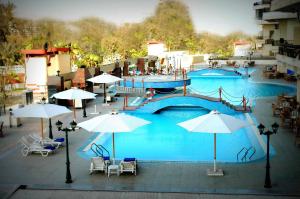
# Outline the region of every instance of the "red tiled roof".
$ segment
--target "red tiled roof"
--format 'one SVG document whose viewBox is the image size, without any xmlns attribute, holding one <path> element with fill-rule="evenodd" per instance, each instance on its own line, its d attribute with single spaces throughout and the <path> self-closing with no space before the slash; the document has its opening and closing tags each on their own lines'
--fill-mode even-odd
<svg viewBox="0 0 300 199">
<path fill-rule="evenodd" d="M 37 49 L 25 50 L 21 50 L 21 52 L 22 54 L 35 56 L 36 55 L 45 55 L 54 54 L 60 52 L 69 52 L 70 48 L 50 48 L 46 51 L 45 49 Z"/>
</svg>

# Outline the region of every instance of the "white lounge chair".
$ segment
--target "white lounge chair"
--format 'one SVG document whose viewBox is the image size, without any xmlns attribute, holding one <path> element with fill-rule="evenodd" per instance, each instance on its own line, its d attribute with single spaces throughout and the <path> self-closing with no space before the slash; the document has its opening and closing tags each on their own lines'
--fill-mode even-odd
<svg viewBox="0 0 300 199">
<path fill-rule="evenodd" d="M 33 139 L 38 143 L 39 143 L 43 146 L 55 146 L 53 147 L 58 148 L 60 145 L 61 147 L 62 142 L 58 142 L 53 140 L 49 138 L 43 138 L 42 140 L 42 137 L 34 133 L 30 134 L 29 136 Z"/>
<path fill-rule="evenodd" d="M 56 147 L 44 147 L 40 144 L 34 141 L 30 141 L 25 137 L 23 136 L 20 141 L 20 142 L 23 146 L 21 152 L 23 156 L 26 156 L 31 153 L 39 153 L 44 157 L 48 156 L 49 153 L 54 152 L 55 148 Z"/>
<path fill-rule="evenodd" d="M 91 159 L 90 170 L 90 174 L 91 174 L 95 171 L 104 171 L 106 174 L 108 166 L 110 163 L 110 161 L 109 160 L 105 160 L 101 157 L 94 157 L 92 158 Z"/>
<path fill-rule="evenodd" d="M 130 172 L 134 174 L 135 175 L 136 175 L 137 167 L 137 162 L 135 158 L 123 158 L 125 159 L 121 161 L 119 166 L 120 170 L 120 174 L 124 172 Z"/>
</svg>

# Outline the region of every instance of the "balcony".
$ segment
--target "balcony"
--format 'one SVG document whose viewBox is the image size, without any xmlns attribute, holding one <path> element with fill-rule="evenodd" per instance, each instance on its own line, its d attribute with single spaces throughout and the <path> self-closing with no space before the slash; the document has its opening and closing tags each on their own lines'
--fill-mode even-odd
<svg viewBox="0 0 300 199">
<path fill-rule="evenodd" d="M 253 8 L 256 10 L 264 9 L 272 7 L 271 6 L 271 5 L 270 1 L 265 0 L 265 1 L 256 2 L 253 4 Z"/>
<path fill-rule="evenodd" d="M 263 15 L 262 19 L 268 21 L 280 20 L 287 19 L 296 19 L 297 17 L 297 13 L 287 12 L 274 11 L 272 12 L 264 12 Z"/>
<path fill-rule="evenodd" d="M 273 0 L 272 3 L 271 7 L 271 11 L 279 11 L 292 12 L 296 10 L 299 10 L 300 8 L 300 0 Z"/>
<path fill-rule="evenodd" d="M 271 44 L 273 46 L 279 46 L 281 44 L 280 41 L 281 40 L 267 39 L 265 40 L 265 44 Z"/>
<path fill-rule="evenodd" d="M 300 45 L 285 44 L 281 44 L 279 47 L 279 53 L 280 55 L 284 55 L 291 58 L 298 58 L 300 61 Z"/>
<path fill-rule="evenodd" d="M 272 21 L 260 20 L 256 20 L 256 23 L 259 25 L 273 25 L 271 24 L 275 25 L 273 24 L 278 24 L 280 23 L 276 21 Z"/>
</svg>

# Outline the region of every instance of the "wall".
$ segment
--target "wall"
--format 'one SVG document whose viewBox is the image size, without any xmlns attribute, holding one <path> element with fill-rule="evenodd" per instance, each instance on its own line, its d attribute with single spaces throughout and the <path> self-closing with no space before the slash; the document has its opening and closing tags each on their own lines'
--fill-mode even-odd
<svg viewBox="0 0 300 199">
<path fill-rule="evenodd" d="M 51 76 L 57 75 L 57 71 L 59 70 L 61 75 L 62 74 L 71 72 L 71 70 L 70 55 L 68 54 L 58 54 L 56 55 L 50 59 L 50 61 L 51 65 L 48 68 L 48 75 Z"/>
</svg>

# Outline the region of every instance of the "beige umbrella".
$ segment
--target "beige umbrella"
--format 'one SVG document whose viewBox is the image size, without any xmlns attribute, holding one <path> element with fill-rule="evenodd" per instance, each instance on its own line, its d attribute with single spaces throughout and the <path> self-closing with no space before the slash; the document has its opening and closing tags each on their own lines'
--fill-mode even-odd
<svg viewBox="0 0 300 199">
<path fill-rule="evenodd" d="M 73 112 L 66 108 L 67 107 L 51 104 L 45 104 L 41 103 L 43 104 L 31 104 L 19 109 L 13 110 L 12 112 L 14 117 L 20 118 L 18 117 L 29 118 L 40 118 L 41 120 L 41 137 L 44 138 L 43 131 L 43 118 L 48 119 L 52 118 L 53 117 Z"/>
<path fill-rule="evenodd" d="M 94 83 L 99 83 L 104 84 L 104 89 L 103 93 L 104 99 L 104 104 L 106 101 L 106 89 L 105 84 L 115 83 L 116 82 L 124 80 L 120 78 L 106 73 L 103 73 L 103 74 L 96 76 L 92 78 L 86 80 Z"/>
<path fill-rule="evenodd" d="M 71 88 L 73 89 L 66 90 L 52 95 L 51 98 L 63 99 L 72 100 L 73 100 L 73 110 L 74 120 L 76 120 L 75 105 L 75 100 L 90 99 L 95 99 L 96 94 L 76 88 Z"/>
<path fill-rule="evenodd" d="M 214 135 L 214 169 L 212 170 L 208 170 L 208 175 L 215 176 L 222 176 L 224 175 L 222 170 L 220 169 L 217 170 L 216 165 L 216 134 L 219 133 L 232 133 L 239 129 L 249 125 L 249 124 L 241 120 L 231 116 L 224 114 L 219 113 L 219 112 L 214 110 L 207 114 L 176 124 L 186 129 L 191 132 L 202 133 L 213 133 Z"/>
<path fill-rule="evenodd" d="M 113 164 L 115 164 L 115 152 L 114 137 L 114 133 L 119 133 L 130 132 L 137 128 L 150 123 L 150 122 L 143 119 L 142 119 L 123 113 L 112 112 L 112 113 L 107 114 L 98 116 L 84 122 L 78 124 L 77 126 L 78 126 L 90 132 L 95 132 L 112 133 L 112 142 L 113 160 Z"/>
</svg>

